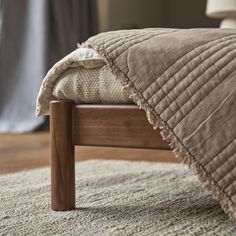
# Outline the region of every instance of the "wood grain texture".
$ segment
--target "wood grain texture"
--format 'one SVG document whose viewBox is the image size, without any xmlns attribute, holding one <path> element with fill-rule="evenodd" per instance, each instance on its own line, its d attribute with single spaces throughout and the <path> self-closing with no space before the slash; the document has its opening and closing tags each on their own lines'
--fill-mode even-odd
<svg viewBox="0 0 236 236">
<path fill-rule="evenodd" d="M 57 210 L 70 210 L 75 208 L 75 165 L 74 150 L 74 146 L 72 142 L 72 103 L 63 101 L 55 101 L 50 103 L 50 123 L 51 145 L 51 203 L 52 209 Z"/>
<path fill-rule="evenodd" d="M 154 130 L 147 120 L 145 112 L 143 110 L 139 110 L 136 105 L 81 105 L 73 107 L 73 139 L 75 145 L 96 146 L 121 147 L 135 148 L 156 149 L 168 150 L 170 149 L 167 143 L 162 140 L 159 130 Z"/>
</svg>

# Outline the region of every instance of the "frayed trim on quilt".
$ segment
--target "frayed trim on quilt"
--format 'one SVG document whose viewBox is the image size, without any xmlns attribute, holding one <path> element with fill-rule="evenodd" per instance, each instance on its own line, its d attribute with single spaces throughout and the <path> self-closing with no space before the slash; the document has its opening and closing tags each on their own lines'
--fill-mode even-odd
<svg viewBox="0 0 236 236">
<path fill-rule="evenodd" d="M 203 185 L 208 191 L 212 193 L 213 197 L 218 201 L 222 208 L 229 216 L 231 220 L 236 220 L 236 205 L 220 186 L 214 181 L 201 164 L 196 161 L 194 157 L 190 154 L 173 132 L 163 121 L 160 117 L 150 106 L 145 100 L 125 74 L 109 59 L 108 55 L 106 55 L 105 50 L 99 48 L 89 43 L 85 43 L 80 46 L 85 47 L 92 48 L 98 52 L 105 60 L 112 70 L 112 73 L 116 76 L 117 80 L 121 82 L 123 89 L 129 96 L 138 105 L 139 109 L 145 110 L 147 118 L 150 123 L 154 129 L 160 128 L 163 140 L 167 141 L 172 150 L 177 158 L 179 159 L 190 168 L 193 169 L 195 174 L 196 174 Z"/>
</svg>

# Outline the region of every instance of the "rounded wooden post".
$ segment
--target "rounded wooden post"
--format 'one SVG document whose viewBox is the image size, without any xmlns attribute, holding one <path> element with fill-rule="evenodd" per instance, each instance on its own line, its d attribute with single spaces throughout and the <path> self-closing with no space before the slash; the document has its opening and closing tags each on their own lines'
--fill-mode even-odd
<svg viewBox="0 0 236 236">
<path fill-rule="evenodd" d="M 51 205 L 52 209 L 57 210 L 70 210 L 75 208 L 75 166 L 74 151 L 74 147 L 72 139 L 72 103 L 65 101 L 52 101 L 50 104 L 50 123 L 51 145 Z"/>
</svg>

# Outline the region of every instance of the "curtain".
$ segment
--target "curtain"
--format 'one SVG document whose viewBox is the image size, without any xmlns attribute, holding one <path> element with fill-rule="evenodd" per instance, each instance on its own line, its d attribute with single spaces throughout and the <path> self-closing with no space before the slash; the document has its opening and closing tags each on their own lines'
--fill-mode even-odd
<svg viewBox="0 0 236 236">
<path fill-rule="evenodd" d="M 97 25 L 96 22 L 96 0 L 1 0 L 0 5 L 1 20 L 0 21 L 0 132 L 27 132 L 37 129 L 45 121 L 44 117 L 37 118 L 35 115 L 35 103 L 37 95 L 41 82 L 47 71 L 54 63 L 76 48 L 76 44 L 84 41 L 89 37 L 96 34 Z"/>
</svg>

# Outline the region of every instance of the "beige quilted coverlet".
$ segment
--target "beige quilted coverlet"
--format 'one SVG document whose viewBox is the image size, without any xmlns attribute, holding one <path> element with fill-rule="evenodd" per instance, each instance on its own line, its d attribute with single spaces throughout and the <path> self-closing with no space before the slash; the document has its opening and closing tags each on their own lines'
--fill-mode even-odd
<svg viewBox="0 0 236 236">
<path fill-rule="evenodd" d="M 163 138 L 169 142 L 177 156 L 196 171 L 201 181 L 219 202 L 222 207 L 232 218 L 236 219 L 236 30 L 210 29 L 191 29 L 187 30 L 167 29 L 145 29 L 139 30 L 116 31 L 100 34 L 90 39 L 82 46 L 95 49 L 106 61 L 113 73 L 139 106 L 144 109 L 151 124 L 155 127 L 159 126 L 162 130 Z"/>
</svg>

